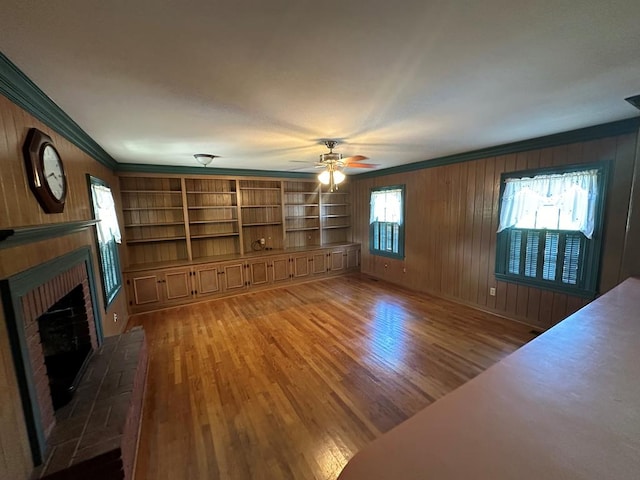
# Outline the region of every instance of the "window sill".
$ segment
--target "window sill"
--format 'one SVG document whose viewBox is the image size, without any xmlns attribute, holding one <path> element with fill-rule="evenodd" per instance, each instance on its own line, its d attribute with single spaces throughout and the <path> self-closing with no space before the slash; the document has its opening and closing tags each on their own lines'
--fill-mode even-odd
<svg viewBox="0 0 640 480">
<path fill-rule="evenodd" d="M 370 249 L 369 252 L 372 255 L 380 256 L 390 258 L 401 260 L 405 258 L 403 254 L 399 254 L 377 250 L 374 250 Z"/>
<path fill-rule="evenodd" d="M 495 278 L 500 281 L 537 288 L 539 289 L 562 293 L 569 295 L 592 300 L 596 298 L 598 294 L 597 292 L 573 287 L 567 285 L 544 281 L 513 276 L 500 273 L 495 273 Z"/>
</svg>

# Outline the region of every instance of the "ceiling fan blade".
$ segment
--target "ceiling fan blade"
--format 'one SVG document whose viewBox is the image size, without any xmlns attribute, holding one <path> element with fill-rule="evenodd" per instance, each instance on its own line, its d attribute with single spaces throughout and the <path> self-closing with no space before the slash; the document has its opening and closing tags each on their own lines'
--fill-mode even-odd
<svg viewBox="0 0 640 480">
<path fill-rule="evenodd" d="M 360 155 L 356 155 L 354 156 L 346 157 L 342 159 L 342 161 L 348 163 L 355 162 L 359 162 L 363 160 L 367 160 L 369 157 L 364 156 Z"/>
<path fill-rule="evenodd" d="M 355 162 L 348 163 L 350 164 L 345 165 L 345 168 L 375 168 L 379 166 L 379 164 L 371 164 Z"/>
<path fill-rule="evenodd" d="M 310 171 L 313 169 L 310 167 L 297 167 L 295 168 L 291 168 L 286 171 Z"/>
</svg>

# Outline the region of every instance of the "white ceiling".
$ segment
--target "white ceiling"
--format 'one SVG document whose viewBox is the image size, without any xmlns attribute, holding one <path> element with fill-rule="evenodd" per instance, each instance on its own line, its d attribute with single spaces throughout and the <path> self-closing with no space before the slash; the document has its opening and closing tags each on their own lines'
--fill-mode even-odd
<svg viewBox="0 0 640 480">
<path fill-rule="evenodd" d="M 362 154 L 383 168 L 637 116 L 638 111 L 623 99 L 640 93 L 640 0 L 587 1 L 486 1 L 366 0 L 108 1 L 100 0 L 46 1 L 3 0 L 0 16 L 0 49 L 118 162 L 194 166 L 193 153 L 220 154 L 213 167 L 289 170 L 311 166 L 326 149 L 320 142 L 324 138 L 343 139 L 337 150 L 345 155 Z"/>
</svg>

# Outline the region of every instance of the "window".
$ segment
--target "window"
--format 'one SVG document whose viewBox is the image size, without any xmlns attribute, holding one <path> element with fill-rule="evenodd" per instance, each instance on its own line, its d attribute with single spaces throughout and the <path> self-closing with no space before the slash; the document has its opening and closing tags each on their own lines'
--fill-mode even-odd
<svg viewBox="0 0 640 480">
<path fill-rule="evenodd" d="M 100 261 L 100 270 L 102 279 L 105 309 L 109 306 L 116 296 L 122 286 L 120 267 L 117 244 L 121 243 L 121 236 L 118 224 L 113 196 L 109 187 L 102 180 L 89 176 L 90 192 L 90 197 L 95 219 L 100 220 L 96 226 L 98 250 Z"/>
<path fill-rule="evenodd" d="M 503 174 L 496 260 L 496 277 L 503 280 L 532 285 L 584 296 L 592 296 L 596 294 L 597 287 L 607 168 L 606 164 Z"/>
<path fill-rule="evenodd" d="M 370 230 L 369 241 L 370 253 L 395 258 L 404 258 L 404 186 L 393 186 L 372 189 L 370 200 Z"/>
</svg>

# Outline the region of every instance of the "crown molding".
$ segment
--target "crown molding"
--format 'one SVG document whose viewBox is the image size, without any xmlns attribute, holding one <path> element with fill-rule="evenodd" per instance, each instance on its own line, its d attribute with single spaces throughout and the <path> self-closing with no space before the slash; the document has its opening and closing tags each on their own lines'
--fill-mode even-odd
<svg viewBox="0 0 640 480">
<path fill-rule="evenodd" d="M 116 169 L 118 163 L 51 99 L 0 51 L 0 93 L 54 130 L 100 163 L 112 170 Z"/>
<path fill-rule="evenodd" d="M 157 165 L 149 164 L 140 164 L 118 163 L 116 171 L 126 173 L 153 173 L 164 174 L 187 175 L 233 176 L 238 177 L 248 176 L 253 177 L 274 177 L 287 178 L 310 179 L 315 178 L 316 175 L 312 173 L 265 170 L 241 169 L 234 169 L 209 167 Z"/>
<path fill-rule="evenodd" d="M 627 119 L 555 134 L 486 148 L 463 153 L 450 155 L 398 166 L 364 173 L 353 176 L 355 180 L 370 178 L 431 168 L 498 156 L 580 142 L 594 140 L 607 137 L 633 133 L 637 133 L 640 126 L 640 117 L 633 117 Z"/>
</svg>

